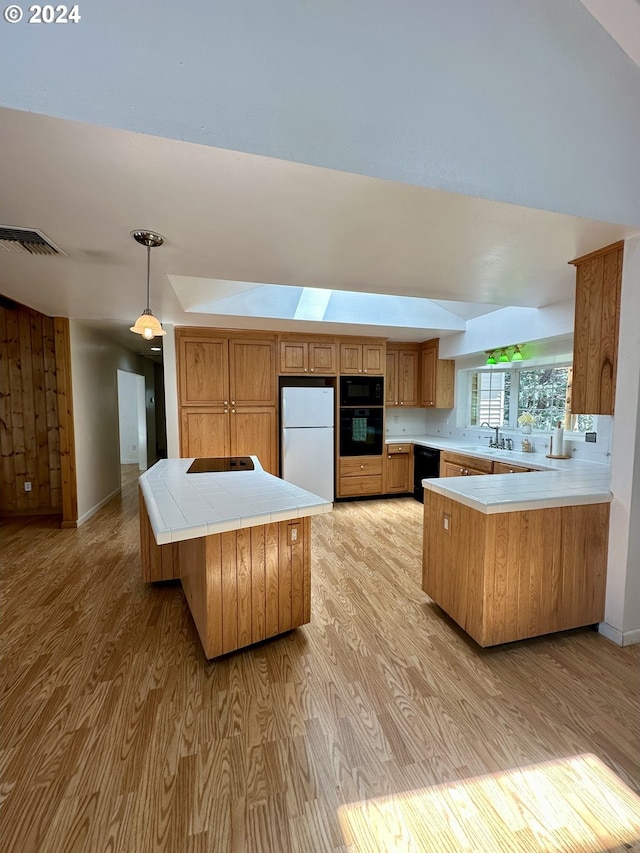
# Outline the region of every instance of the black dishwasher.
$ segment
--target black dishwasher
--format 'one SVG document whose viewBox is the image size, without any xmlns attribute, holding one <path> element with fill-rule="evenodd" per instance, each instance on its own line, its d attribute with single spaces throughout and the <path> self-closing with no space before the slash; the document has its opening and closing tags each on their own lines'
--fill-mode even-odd
<svg viewBox="0 0 640 853">
<path fill-rule="evenodd" d="M 423 488 L 421 484 L 423 479 L 430 478 L 439 477 L 440 459 L 440 450 L 416 445 L 414 447 L 414 498 L 423 504 L 424 498 Z"/>
</svg>

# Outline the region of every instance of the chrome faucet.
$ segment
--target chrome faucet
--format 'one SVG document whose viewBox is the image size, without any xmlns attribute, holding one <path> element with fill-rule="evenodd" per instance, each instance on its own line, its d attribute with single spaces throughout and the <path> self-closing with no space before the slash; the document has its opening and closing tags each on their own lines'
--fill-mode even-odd
<svg viewBox="0 0 640 853">
<path fill-rule="evenodd" d="M 480 424 L 481 428 L 485 426 L 491 429 L 495 429 L 495 441 L 493 438 L 489 442 L 489 447 L 496 448 L 500 447 L 499 431 L 500 427 L 499 425 L 495 426 L 490 425 L 487 421 Z"/>
</svg>

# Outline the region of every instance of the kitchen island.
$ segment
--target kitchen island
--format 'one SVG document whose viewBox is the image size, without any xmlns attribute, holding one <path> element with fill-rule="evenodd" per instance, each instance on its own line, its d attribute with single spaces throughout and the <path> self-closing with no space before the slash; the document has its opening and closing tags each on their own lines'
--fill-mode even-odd
<svg viewBox="0 0 640 853">
<path fill-rule="evenodd" d="M 310 621 L 310 516 L 331 511 L 332 503 L 265 472 L 255 456 L 250 458 L 254 469 L 188 473 L 196 459 L 163 459 L 139 477 L 141 557 L 143 581 L 150 582 L 180 579 L 207 659 L 214 658 L 292 629 Z"/>
<path fill-rule="evenodd" d="M 603 618 L 607 555 L 610 494 L 608 466 L 590 462 L 548 459 L 539 454 L 526 454 L 475 447 L 448 440 L 416 439 L 422 445 L 462 452 L 484 460 L 524 462 L 532 471 L 524 473 L 450 477 L 424 480 L 423 590 L 481 646 L 489 646 L 600 622 Z"/>
</svg>

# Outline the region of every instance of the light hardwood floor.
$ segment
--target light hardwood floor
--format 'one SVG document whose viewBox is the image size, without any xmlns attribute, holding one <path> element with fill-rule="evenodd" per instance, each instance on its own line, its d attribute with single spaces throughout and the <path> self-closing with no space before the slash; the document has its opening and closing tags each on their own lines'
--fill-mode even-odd
<svg viewBox="0 0 640 853">
<path fill-rule="evenodd" d="M 534 789 L 538 810 L 520 798 L 528 778 L 502 774 L 550 762 L 593 753 L 636 792 L 639 784 L 640 646 L 621 649 L 587 629 L 482 651 L 436 608 L 420 590 L 422 507 L 411 499 L 339 504 L 332 514 L 313 518 L 312 623 L 281 637 L 207 664 L 179 584 L 143 585 L 138 554 L 138 495 L 131 477 L 122 494 L 77 530 L 62 530 L 46 519 L 2 523 L 0 816 L 0 848 L 4 851 L 252 851 L 289 851 L 478 850 L 628 850 L 640 833 L 632 815 L 621 828 L 611 827 L 603 794 L 604 814 L 592 803 L 584 809 L 602 827 L 579 833 L 551 787 L 545 795 L 552 826 L 543 820 L 542 793 Z M 484 823 L 470 820 L 473 780 L 495 774 L 478 782 L 490 804 L 509 795 L 516 803 L 495 843 Z M 585 781 L 579 770 L 554 771 L 575 802 Z M 405 799 L 411 814 L 389 813 Z"/>
</svg>

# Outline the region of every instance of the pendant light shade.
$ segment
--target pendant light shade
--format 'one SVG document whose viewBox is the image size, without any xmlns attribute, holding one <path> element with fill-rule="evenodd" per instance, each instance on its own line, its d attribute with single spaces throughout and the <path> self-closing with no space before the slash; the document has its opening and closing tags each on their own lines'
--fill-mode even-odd
<svg viewBox="0 0 640 853">
<path fill-rule="evenodd" d="M 156 336 L 161 336 L 166 334 L 159 321 L 153 314 L 150 308 L 150 258 L 151 248 L 160 247 L 164 242 L 164 238 L 160 235 L 156 233 L 144 230 L 135 230 L 130 233 L 138 243 L 147 247 L 147 307 L 137 319 L 134 326 L 130 327 L 130 331 L 140 335 L 146 340 L 153 340 Z"/>
<path fill-rule="evenodd" d="M 512 361 L 522 361 L 523 359 L 523 355 L 520 348 L 520 345 L 515 345 L 514 348 L 514 352 L 512 356 Z"/>
<path fill-rule="evenodd" d="M 494 365 L 496 364 L 496 360 L 493 351 L 489 351 L 488 350 L 487 355 L 486 365 Z"/>
<path fill-rule="evenodd" d="M 507 363 L 509 362 L 509 358 L 506 349 L 502 349 L 501 353 L 499 357 L 498 362 L 503 363 Z"/>
</svg>

